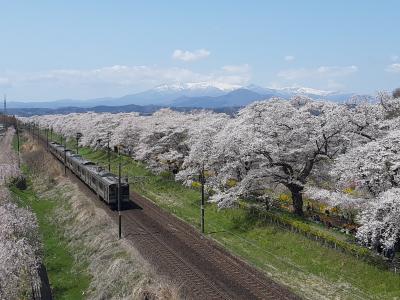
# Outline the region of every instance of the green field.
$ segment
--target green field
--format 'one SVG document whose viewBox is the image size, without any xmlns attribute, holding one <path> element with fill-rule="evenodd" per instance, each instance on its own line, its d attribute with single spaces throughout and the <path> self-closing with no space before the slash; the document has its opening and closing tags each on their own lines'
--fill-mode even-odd
<svg viewBox="0 0 400 300">
<path fill-rule="evenodd" d="M 54 299 L 84 299 L 83 292 L 87 290 L 90 282 L 90 277 L 86 274 L 84 266 L 76 262 L 73 255 L 68 246 L 68 241 L 64 237 L 62 230 L 54 220 L 54 210 L 58 204 L 54 199 L 38 198 L 30 185 L 27 190 L 22 191 L 14 187 L 11 188 L 13 193 L 20 202 L 21 205 L 28 206 L 34 212 L 37 217 L 39 225 L 39 229 L 42 237 L 43 247 L 44 263 L 46 267 Z"/>
<path fill-rule="evenodd" d="M 400 276 L 367 263 L 353 256 L 322 245 L 300 234 L 294 233 L 281 227 L 260 221 L 250 216 L 246 210 L 237 208 L 233 209 L 218 210 L 215 205 L 207 204 L 206 211 L 206 235 L 224 245 L 228 249 L 264 271 L 277 280 L 287 285 L 304 297 L 318 299 L 322 297 L 346 299 L 392 299 L 400 296 Z M 199 206 L 200 194 L 198 190 L 187 188 L 176 182 L 165 177 L 152 174 L 143 164 L 134 161 L 127 157 L 122 157 L 123 175 L 132 177 L 137 176 L 137 184 L 132 184 L 131 188 L 154 202 L 161 207 L 196 227 L 200 228 L 199 217 L 200 213 Z M 91 160 L 103 165 L 107 166 L 107 156 L 105 152 L 85 148 L 80 150 L 80 154 Z M 111 161 L 112 169 L 116 173 L 118 160 L 114 154 Z M 332 231 L 333 236 L 340 236 L 337 231 Z M 328 231 L 324 227 L 320 230 Z"/>
<path fill-rule="evenodd" d="M 306 298 L 317 299 L 325 298 L 334 299 L 400 299 L 400 276 L 391 272 L 357 258 L 353 255 L 327 247 L 314 240 L 271 223 L 264 222 L 249 215 L 247 210 L 238 208 L 219 210 L 214 204 L 206 204 L 206 235 L 224 246 L 229 250 L 265 272 L 277 281 L 286 285 L 299 295 Z M 200 229 L 200 194 L 199 190 L 185 187 L 165 176 L 155 175 L 142 164 L 122 155 L 121 157 L 123 168 L 122 174 L 134 179 L 135 183 L 131 185 L 131 189 L 148 198 L 159 206 L 197 228 Z M 107 168 L 107 152 L 100 150 L 95 150 L 88 148 L 80 148 L 80 154 L 89 159 Z M 346 240 L 345 236 L 338 232 L 304 220 L 303 223 L 338 240 Z M 112 172 L 117 173 L 118 157 L 112 152 L 111 159 Z M 69 145 L 73 150 L 76 143 L 72 140 Z M 296 217 L 292 216 L 293 220 L 298 221 Z"/>
</svg>

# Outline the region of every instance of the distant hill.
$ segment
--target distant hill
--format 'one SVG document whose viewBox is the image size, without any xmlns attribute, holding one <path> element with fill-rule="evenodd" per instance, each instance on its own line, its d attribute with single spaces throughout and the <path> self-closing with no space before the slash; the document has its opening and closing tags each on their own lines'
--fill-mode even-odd
<svg viewBox="0 0 400 300">
<path fill-rule="evenodd" d="M 238 88 L 240 86 L 206 83 L 201 82 L 199 83 L 190 83 L 167 85 L 161 85 L 149 90 L 143 92 L 127 95 L 120 97 L 108 97 L 85 100 L 67 99 L 52 101 L 15 102 L 12 101 L 8 103 L 8 107 L 13 108 L 45 108 L 76 107 L 91 107 L 104 105 L 107 106 L 121 106 L 130 104 L 143 105 L 147 105 L 151 104 L 156 105 L 168 105 L 176 99 L 185 96 L 193 97 L 206 96 L 220 96 Z"/>
<path fill-rule="evenodd" d="M 95 112 L 99 113 L 108 112 L 112 113 L 129 112 L 138 112 L 142 114 L 150 114 L 164 107 L 161 106 L 151 105 L 143 106 L 139 105 L 129 104 L 131 105 L 119 106 L 105 106 L 83 107 L 75 107 L 73 106 L 57 108 L 9 108 L 7 113 L 20 116 L 28 116 L 50 114 L 63 114 L 76 113 Z"/>
<path fill-rule="evenodd" d="M 64 108 L 73 109 L 79 112 L 79 108 L 96 108 L 100 110 L 102 106 L 107 108 L 109 112 L 111 107 L 117 107 L 129 105 L 137 105 L 148 107 L 152 105 L 165 107 L 166 106 L 182 107 L 215 108 L 244 106 L 254 101 L 266 99 L 273 97 L 288 99 L 296 95 L 301 95 L 309 97 L 313 99 L 324 99 L 337 102 L 344 102 L 354 96 L 372 98 L 371 96 L 358 95 L 354 93 L 345 93 L 326 91 L 303 87 L 275 89 L 262 87 L 255 85 L 250 85 L 243 87 L 218 83 L 200 82 L 198 83 L 191 83 L 167 85 L 162 85 L 146 91 L 114 98 L 110 97 L 82 100 L 66 99 L 54 101 L 38 102 L 9 102 L 7 107 L 16 109 L 29 108 L 32 112 L 36 109 L 43 109 L 47 108 L 58 109 Z"/>
<path fill-rule="evenodd" d="M 172 106 L 179 107 L 193 107 L 214 108 L 223 107 L 240 106 L 244 106 L 248 104 L 257 100 L 261 100 L 269 98 L 275 96 L 271 94 L 269 95 L 262 95 L 258 93 L 251 91 L 247 89 L 237 89 L 225 95 L 214 97 L 181 97 L 172 102 Z"/>
<path fill-rule="evenodd" d="M 80 107 L 67 107 L 51 109 L 49 108 L 14 108 L 8 109 L 8 114 L 26 117 L 37 115 L 54 114 L 86 113 L 87 112 L 106 113 L 104 112 L 115 113 L 120 113 L 137 112 L 142 115 L 148 115 L 153 113 L 163 108 L 167 108 L 166 106 L 148 105 L 144 106 L 138 105 L 126 105 L 122 106 L 97 106 L 88 108 Z M 230 106 L 232 107 L 226 107 L 214 108 L 210 110 L 220 113 L 225 113 L 229 115 L 235 114 L 241 107 Z M 200 109 L 205 109 L 200 107 L 170 107 L 171 109 L 176 111 L 187 112 Z"/>
</svg>

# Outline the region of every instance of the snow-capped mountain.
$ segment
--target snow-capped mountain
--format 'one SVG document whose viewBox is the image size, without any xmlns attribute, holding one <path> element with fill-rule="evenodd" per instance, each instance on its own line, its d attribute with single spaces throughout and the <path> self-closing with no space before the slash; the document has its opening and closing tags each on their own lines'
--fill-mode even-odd
<svg viewBox="0 0 400 300">
<path fill-rule="evenodd" d="M 198 97 L 188 96 L 181 97 L 170 103 L 174 106 L 189 107 L 196 107 L 211 108 L 235 106 L 244 106 L 257 100 L 269 99 L 275 97 L 286 99 L 290 99 L 292 97 L 298 95 L 306 96 L 316 100 L 321 99 L 338 102 L 344 102 L 357 95 L 353 93 L 345 93 L 321 90 L 305 87 L 289 87 L 277 89 L 258 86 L 253 84 L 232 91 L 223 95 L 211 97 L 209 96 L 196 96 Z"/>
<path fill-rule="evenodd" d="M 241 87 L 238 86 L 215 82 L 199 82 L 195 83 L 181 83 L 165 85 L 161 85 L 149 90 L 140 93 L 129 95 L 119 98 L 113 100 L 113 105 L 121 105 L 132 104 L 145 105 L 149 104 L 166 105 L 170 105 L 176 99 L 183 97 L 212 97 L 221 96 Z"/>
<path fill-rule="evenodd" d="M 214 107 L 243 106 L 257 100 L 268 99 L 276 97 L 288 99 L 296 95 L 303 95 L 315 99 L 324 99 L 339 102 L 344 102 L 357 94 L 321 90 L 305 87 L 288 87 L 278 89 L 258 86 L 253 84 L 243 87 L 240 86 L 216 82 L 195 82 L 193 83 L 180 83 L 165 85 L 161 85 L 143 92 L 128 95 L 116 98 L 105 98 L 85 100 L 62 100 L 50 102 L 10 102 L 9 107 L 19 108 L 23 107 L 36 108 L 57 108 L 69 106 L 80 107 L 108 106 L 141 105 L 177 106 L 188 107 L 202 107 L 207 108 Z"/>
<path fill-rule="evenodd" d="M 190 83 L 184 83 L 166 84 L 157 86 L 152 90 L 163 93 L 168 92 L 166 93 L 173 92 L 187 92 L 191 93 L 195 91 L 200 93 L 201 92 L 215 91 L 224 93 L 232 91 L 236 89 L 241 88 L 241 86 L 218 82 L 194 82 Z"/>
<path fill-rule="evenodd" d="M 289 93 L 284 91 L 284 90 L 275 89 L 266 87 L 262 87 L 257 85 L 252 84 L 245 87 L 243 88 L 253 92 L 257 93 L 261 95 L 272 95 L 275 97 L 280 97 L 285 98 L 291 95 Z"/>
<path fill-rule="evenodd" d="M 285 87 L 287 88 L 278 89 L 289 94 L 307 95 L 322 96 L 327 96 L 336 92 L 330 91 L 320 90 L 312 88 L 304 87 Z"/>
</svg>

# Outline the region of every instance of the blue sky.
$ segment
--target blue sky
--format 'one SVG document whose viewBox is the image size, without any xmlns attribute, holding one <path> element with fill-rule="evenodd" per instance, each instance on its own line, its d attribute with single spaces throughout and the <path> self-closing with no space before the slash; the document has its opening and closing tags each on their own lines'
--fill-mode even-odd
<svg viewBox="0 0 400 300">
<path fill-rule="evenodd" d="M 89 98 L 107 96 L 119 96 L 144 90 L 163 83 L 209 81 L 229 85 L 246 85 L 251 83 L 270 87 L 303 86 L 327 90 L 353 91 L 363 93 L 374 93 L 378 90 L 391 90 L 400 85 L 400 40 L 398 36 L 400 1 L 175 1 L 1 1 L 0 20 L 1 45 L 0 50 L 0 93 L 7 93 L 11 100 L 44 100 L 68 98 Z"/>
</svg>

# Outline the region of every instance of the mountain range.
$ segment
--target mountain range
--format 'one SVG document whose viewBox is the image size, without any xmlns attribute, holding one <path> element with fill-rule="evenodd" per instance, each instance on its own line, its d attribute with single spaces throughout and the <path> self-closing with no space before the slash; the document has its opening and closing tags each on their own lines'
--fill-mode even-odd
<svg viewBox="0 0 400 300">
<path fill-rule="evenodd" d="M 41 108 L 57 109 L 69 107 L 82 108 L 137 105 L 144 106 L 177 107 L 213 108 L 236 107 L 244 106 L 254 101 L 277 97 L 288 99 L 295 95 L 303 95 L 315 99 L 324 99 L 339 102 L 343 102 L 358 94 L 352 93 L 345 93 L 326 91 L 303 87 L 297 88 L 286 88 L 278 89 L 266 88 L 255 85 L 249 85 L 244 87 L 217 83 L 199 82 L 201 83 L 190 83 L 167 85 L 162 85 L 146 91 L 115 98 L 111 97 L 99 98 L 84 100 L 65 99 L 61 100 L 41 102 L 9 102 L 7 107 L 17 109 L 24 108 L 37 109 Z"/>
</svg>

